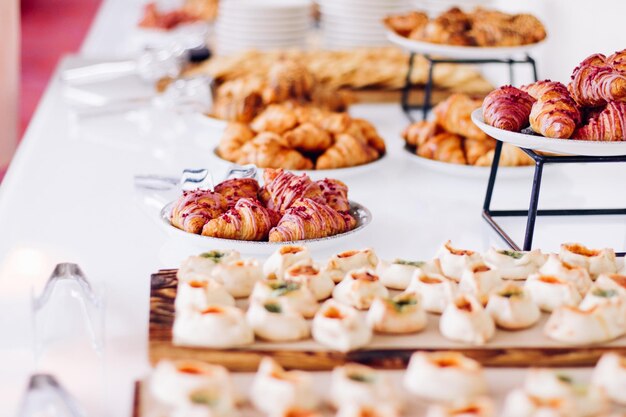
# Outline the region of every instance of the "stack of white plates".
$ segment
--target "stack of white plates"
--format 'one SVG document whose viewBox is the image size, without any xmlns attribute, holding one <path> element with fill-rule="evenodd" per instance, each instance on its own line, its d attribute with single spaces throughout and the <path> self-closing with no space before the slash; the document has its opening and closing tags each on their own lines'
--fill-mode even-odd
<svg viewBox="0 0 626 417">
<path fill-rule="evenodd" d="M 412 9 L 412 0 L 317 0 L 320 10 L 320 23 L 323 35 L 325 46 L 332 49 L 338 49 L 354 47 L 379 46 L 387 44 L 384 25 L 381 21 L 388 15 L 406 12 Z"/>
<path fill-rule="evenodd" d="M 222 0 L 220 4 L 215 28 L 217 53 L 223 55 L 249 49 L 270 50 L 305 46 L 307 34 L 311 26 L 311 0 Z"/>
</svg>

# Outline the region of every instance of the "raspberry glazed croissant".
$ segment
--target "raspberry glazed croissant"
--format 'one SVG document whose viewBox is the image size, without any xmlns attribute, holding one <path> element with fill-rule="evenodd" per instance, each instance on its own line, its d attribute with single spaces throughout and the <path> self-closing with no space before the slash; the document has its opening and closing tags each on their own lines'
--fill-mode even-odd
<svg viewBox="0 0 626 417">
<path fill-rule="evenodd" d="M 576 103 L 570 95 L 566 87 L 562 83 L 545 80 L 533 83 L 522 87 L 521 89 L 526 92 L 536 100 L 532 107 L 529 118 L 531 127 L 533 131 L 549 138 L 570 138 L 581 121 L 581 115 Z"/>
<path fill-rule="evenodd" d="M 504 86 L 489 93 L 483 102 L 482 106 L 484 119 L 487 124 L 500 129 L 517 132 L 528 126 L 531 109 L 535 99 L 525 92 L 517 88 L 510 86 Z"/>
<path fill-rule="evenodd" d="M 244 198 L 256 199 L 260 188 L 259 184 L 255 179 L 249 178 L 234 178 L 226 180 L 215 186 L 214 191 L 224 196 L 228 203 L 228 207 L 231 208 L 236 204 L 239 199 Z"/>
<path fill-rule="evenodd" d="M 577 139 L 603 141 L 622 141 L 626 140 L 626 103 L 622 102 L 609 102 L 603 110 L 594 116 L 590 118 L 587 124 L 577 129 L 574 133 L 573 137 Z"/>
<path fill-rule="evenodd" d="M 588 57 L 584 60 L 574 69 L 568 89 L 574 99 L 579 105 L 593 107 L 605 104 L 609 101 L 617 101 L 626 100 L 626 74 L 622 73 L 609 63 L 604 55 L 600 54 L 595 54 Z M 613 62 L 618 62 L 620 58 L 617 56 L 612 58 Z"/>
<path fill-rule="evenodd" d="M 253 241 L 266 240 L 271 229 L 277 224 L 280 217 L 277 213 L 262 206 L 258 200 L 243 198 L 238 201 L 234 207 L 218 217 L 211 220 L 202 228 L 202 235 L 220 238 Z"/>
<path fill-rule="evenodd" d="M 313 182 L 305 173 L 299 176 L 287 171 L 280 169 L 266 169 L 264 172 L 264 186 L 259 193 L 259 199 L 264 203 L 266 207 L 282 214 L 299 198 L 308 198 L 323 203 L 325 202 L 321 188 L 318 183 Z"/>
<path fill-rule="evenodd" d="M 614 53 L 607 57 L 606 62 L 610 65 L 616 70 L 622 73 L 626 73 L 626 49 L 624 50 L 618 51 Z"/>
<path fill-rule="evenodd" d="M 344 211 L 346 212 L 350 210 L 350 204 L 348 198 L 348 188 L 346 184 L 338 180 L 326 178 L 316 182 L 322 188 L 323 196 L 329 206 L 334 209 L 341 212 Z"/>
<path fill-rule="evenodd" d="M 227 208 L 227 200 L 221 194 L 206 190 L 196 190 L 194 191 L 185 191 L 176 202 L 173 207 L 170 218 L 171 224 L 180 229 L 190 233 L 199 234 L 206 223 L 225 212 Z"/>
<path fill-rule="evenodd" d="M 348 231 L 355 227 L 356 221 L 352 216 L 347 213 L 341 213 L 335 210 L 326 204 L 320 203 L 308 198 L 300 198 L 286 212 L 279 222 L 277 226 L 270 231 L 269 238 L 269 242 L 282 242 L 321 238 L 334 235 Z"/>
</svg>

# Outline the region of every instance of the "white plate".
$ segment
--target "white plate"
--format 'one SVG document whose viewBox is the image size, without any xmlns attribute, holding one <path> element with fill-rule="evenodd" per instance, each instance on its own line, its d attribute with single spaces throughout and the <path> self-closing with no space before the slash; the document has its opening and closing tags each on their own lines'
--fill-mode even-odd
<svg viewBox="0 0 626 417">
<path fill-rule="evenodd" d="M 626 155 L 626 141 L 598 141 L 567 139 L 559 139 L 549 138 L 504 130 L 493 127 L 485 123 L 483 118 L 482 109 L 476 109 L 472 114 L 472 121 L 483 131 L 490 136 L 505 142 L 524 148 L 562 154 L 592 156 L 619 156 Z"/>
<path fill-rule="evenodd" d="M 544 43 L 542 41 L 534 44 L 511 47 L 472 47 L 445 45 L 413 40 L 399 35 L 391 31 L 387 31 L 387 37 L 393 43 L 415 53 L 436 55 L 446 57 L 462 59 L 503 59 L 526 54 Z"/>
<path fill-rule="evenodd" d="M 199 249 L 204 251 L 218 249 L 233 249 L 245 254 L 258 255 L 268 255 L 274 252 L 278 248 L 285 245 L 300 244 L 306 245 L 312 250 L 321 250 L 329 248 L 342 243 L 345 238 L 360 232 L 369 225 L 372 219 L 372 214 L 368 209 L 360 204 L 350 201 L 351 212 L 357 221 L 356 227 L 350 231 L 340 234 L 323 238 L 305 240 L 301 241 L 283 242 L 270 242 L 246 241 L 209 237 L 186 232 L 171 225 L 170 218 L 170 213 L 175 202 L 171 202 L 165 205 L 159 213 L 160 223 L 163 227 L 171 236 Z"/>
<path fill-rule="evenodd" d="M 430 159 L 416 155 L 412 149 L 405 147 L 404 150 L 408 154 L 411 161 L 425 168 L 442 173 L 459 177 L 485 179 L 489 177 L 491 166 L 486 167 L 478 166 L 455 164 Z M 532 177 L 534 172 L 534 166 L 507 167 L 499 166 L 497 179 L 503 178 L 507 179 Z"/>
</svg>

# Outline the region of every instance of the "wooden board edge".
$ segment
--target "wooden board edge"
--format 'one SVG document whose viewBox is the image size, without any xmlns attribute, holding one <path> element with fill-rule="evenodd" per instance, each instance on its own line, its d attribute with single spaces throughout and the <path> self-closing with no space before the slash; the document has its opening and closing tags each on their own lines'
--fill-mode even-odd
<svg viewBox="0 0 626 417">
<path fill-rule="evenodd" d="M 135 381 L 134 386 L 133 401 L 131 415 L 133 417 L 141 417 L 142 415 L 141 405 L 142 385 L 141 381 L 137 380 L 139 381 Z"/>
</svg>

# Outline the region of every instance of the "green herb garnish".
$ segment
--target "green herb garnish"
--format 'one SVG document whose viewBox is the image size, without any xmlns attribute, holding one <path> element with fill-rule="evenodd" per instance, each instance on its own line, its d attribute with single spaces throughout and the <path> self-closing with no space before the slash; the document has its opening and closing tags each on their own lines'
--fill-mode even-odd
<svg viewBox="0 0 626 417">
<path fill-rule="evenodd" d="M 300 289 L 300 284 L 295 282 L 272 282 L 268 285 L 273 289 L 271 296 L 274 297 L 279 297 L 291 292 L 295 291 Z"/>
<path fill-rule="evenodd" d="M 397 312 L 401 312 L 402 310 L 408 306 L 412 306 L 417 304 L 417 299 L 414 297 L 404 297 L 400 298 L 392 299 L 391 302 L 392 302 L 394 307 Z"/>
<path fill-rule="evenodd" d="M 280 305 L 275 303 L 266 303 L 268 304 L 264 304 L 264 307 L 268 312 L 273 313 L 281 313 L 282 311 L 282 309 Z"/>
<path fill-rule="evenodd" d="M 608 298 L 614 297 L 617 295 L 617 291 L 612 289 L 607 289 L 597 288 L 593 290 L 592 294 L 599 297 Z"/>
<path fill-rule="evenodd" d="M 522 293 L 519 289 L 515 289 L 511 288 L 513 289 L 507 289 L 499 293 L 499 295 L 506 298 L 510 298 L 520 296 L 522 295 Z"/>
<path fill-rule="evenodd" d="M 373 375 L 369 375 L 358 373 L 350 373 L 352 374 L 348 374 L 348 378 L 354 381 L 364 383 L 369 383 L 373 382 L 374 378 Z"/>
<path fill-rule="evenodd" d="M 403 265 L 417 267 L 422 267 L 425 263 L 426 262 L 420 261 L 411 261 L 400 259 L 395 259 L 393 262 L 393 264 Z"/>
<path fill-rule="evenodd" d="M 564 383 L 571 384 L 573 384 L 574 381 L 573 380 L 570 376 L 562 374 L 558 374 L 556 375 L 558 379 L 558 380 Z"/>
<path fill-rule="evenodd" d="M 214 394 L 206 390 L 198 390 L 191 393 L 189 397 L 190 401 L 195 404 L 198 404 L 210 406 L 214 405 L 217 401 Z"/>
<path fill-rule="evenodd" d="M 516 251 L 504 250 L 500 250 L 499 253 L 513 258 L 515 259 L 519 259 L 523 257 L 524 256 L 524 252 Z"/>
<path fill-rule="evenodd" d="M 219 263 L 223 257 L 224 258 L 226 255 L 226 253 L 221 251 L 215 250 L 207 252 L 198 255 L 204 258 L 212 260 L 215 263 Z"/>
</svg>

